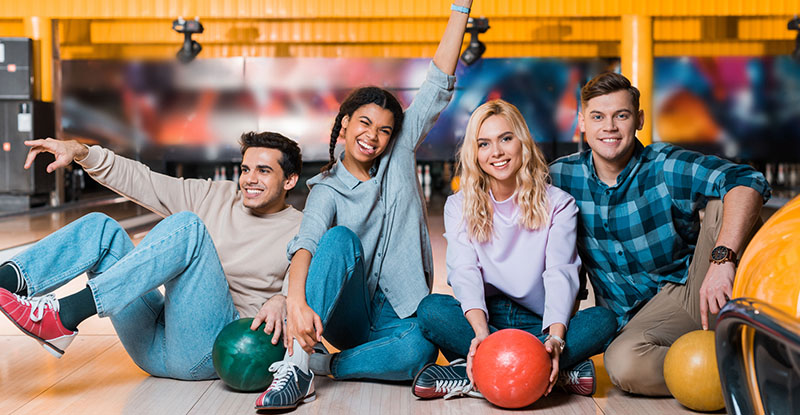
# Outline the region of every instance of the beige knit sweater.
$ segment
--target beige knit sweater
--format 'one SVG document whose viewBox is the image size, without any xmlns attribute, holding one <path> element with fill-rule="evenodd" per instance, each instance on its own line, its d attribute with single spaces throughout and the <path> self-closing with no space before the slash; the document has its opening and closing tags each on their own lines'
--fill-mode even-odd
<svg viewBox="0 0 800 415">
<path fill-rule="evenodd" d="M 227 279 L 235 306 L 242 317 L 253 317 L 267 299 L 282 291 L 289 264 L 286 253 L 286 246 L 299 229 L 302 213 L 290 206 L 277 213 L 257 217 L 243 206 L 237 183 L 230 181 L 218 181 L 176 178 L 153 172 L 146 166 L 138 162 L 116 155 L 111 151 L 98 146 L 91 146 L 87 158 L 77 161 L 91 177 L 103 185 L 162 216 L 166 216 L 182 211 L 190 211 L 198 215 L 205 224 L 214 242 Z"/>
</svg>

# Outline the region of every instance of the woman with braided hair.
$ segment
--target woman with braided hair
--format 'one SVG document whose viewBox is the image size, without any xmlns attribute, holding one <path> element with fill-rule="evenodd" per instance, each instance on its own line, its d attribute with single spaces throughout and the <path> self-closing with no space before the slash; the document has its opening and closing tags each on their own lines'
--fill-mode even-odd
<svg viewBox="0 0 800 415">
<path fill-rule="evenodd" d="M 415 152 L 441 112 L 452 98 L 455 79 L 454 75 L 472 0 L 456 0 L 446 28 L 424 81 L 412 103 L 405 112 L 396 98 L 387 91 L 373 86 L 354 90 L 341 105 L 331 133 L 330 162 L 321 173 L 308 181 L 310 189 L 300 230 L 286 248 L 291 261 L 287 302 L 286 357 L 269 368 L 275 372 L 273 384 L 256 400 L 256 409 L 290 409 L 315 398 L 313 375 L 329 375 L 336 379 L 411 380 L 422 367 L 436 359 L 438 349 L 421 334 L 415 315 L 418 303 L 429 293 L 433 267 L 424 204 L 416 174 Z M 323 332 L 326 340 L 342 352 L 329 355 L 321 343 Z M 336 159 L 333 152 L 337 140 L 344 140 L 344 152 Z"/>
</svg>

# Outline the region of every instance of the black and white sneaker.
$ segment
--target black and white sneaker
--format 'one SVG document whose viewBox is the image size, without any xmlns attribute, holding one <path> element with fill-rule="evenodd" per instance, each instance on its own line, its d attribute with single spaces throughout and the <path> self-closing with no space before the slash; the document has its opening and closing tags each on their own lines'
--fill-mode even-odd
<svg viewBox="0 0 800 415">
<path fill-rule="evenodd" d="M 425 366 L 415 377 L 413 383 L 412 392 L 415 397 L 424 399 L 441 398 L 447 399 L 458 396 L 484 397 L 478 391 L 474 389 L 467 376 L 466 371 L 466 363 L 464 359 L 457 359 L 447 366 L 443 366 L 431 363 Z"/>
<path fill-rule="evenodd" d="M 590 396 L 594 394 L 596 390 L 596 375 L 593 360 L 589 359 L 576 365 L 572 368 L 568 370 L 563 370 L 559 372 L 559 376 L 556 384 L 569 393 Z"/>
<path fill-rule="evenodd" d="M 257 399 L 255 405 L 255 410 L 277 410 L 294 409 L 301 403 L 307 403 L 315 400 L 316 396 L 313 384 L 314 373 L 310 372 L 306 373 L 293 363 L 283 361 L 279 361 L 272 364 L 269 368 L 270 372 L 274 373 L 273 381 L 266 391 L 263 392 Z"/>
</svg>

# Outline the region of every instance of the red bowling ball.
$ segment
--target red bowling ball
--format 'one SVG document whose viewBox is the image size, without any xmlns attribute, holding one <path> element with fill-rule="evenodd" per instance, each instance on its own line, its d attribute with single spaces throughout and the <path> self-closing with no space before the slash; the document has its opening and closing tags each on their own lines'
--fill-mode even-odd
<svg viewBox="0 0 800 415">
<path fill-rule="evenodd" d="M 492 404 L 505 408 L 521 408 L 530 405 L 542 396 L 547 389 L 551 366 L 550 356 L 543 345 L 533 334 L 517 329 L 504 329 L 490 335 L 479 345 L 473 363 L 473 374 L 476 387 Z"/>
</svg>

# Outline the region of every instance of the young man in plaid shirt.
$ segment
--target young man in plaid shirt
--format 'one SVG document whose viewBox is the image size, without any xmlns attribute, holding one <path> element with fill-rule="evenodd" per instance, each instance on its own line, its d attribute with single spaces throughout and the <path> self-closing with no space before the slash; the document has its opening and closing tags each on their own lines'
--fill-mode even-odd
<svg viewBox="0 0 800 415">
<path fill-rule="evenodd" d="M 654 396 L 669 395 L 663 376 L 663 361 L 669 347 L 680 336 L 692 330 L 713 328 L 714 317 L 731 296 L 737 261 L 755 229 L 763 202 L 769 199 L 770 189 L 763 175 L 749 167 L 663 143 L 657 143 L 644 147 L 635 136 L 644 123 L 644 113 L 639 108 L 639 92 L 622 74 L 606 73 L 596 77 L 583 88 L 579 124 L 590 150 L 558 159 L 550 166 L 553 184 L 570 193 L 579 205 L 578 248 L 600 304 L 617 312 L 620 331 L 605 353 L 605 366 L 614 385 L 628 392 Z M 706 208 L 701 227 L 700 211 Z"/>
</svg>

